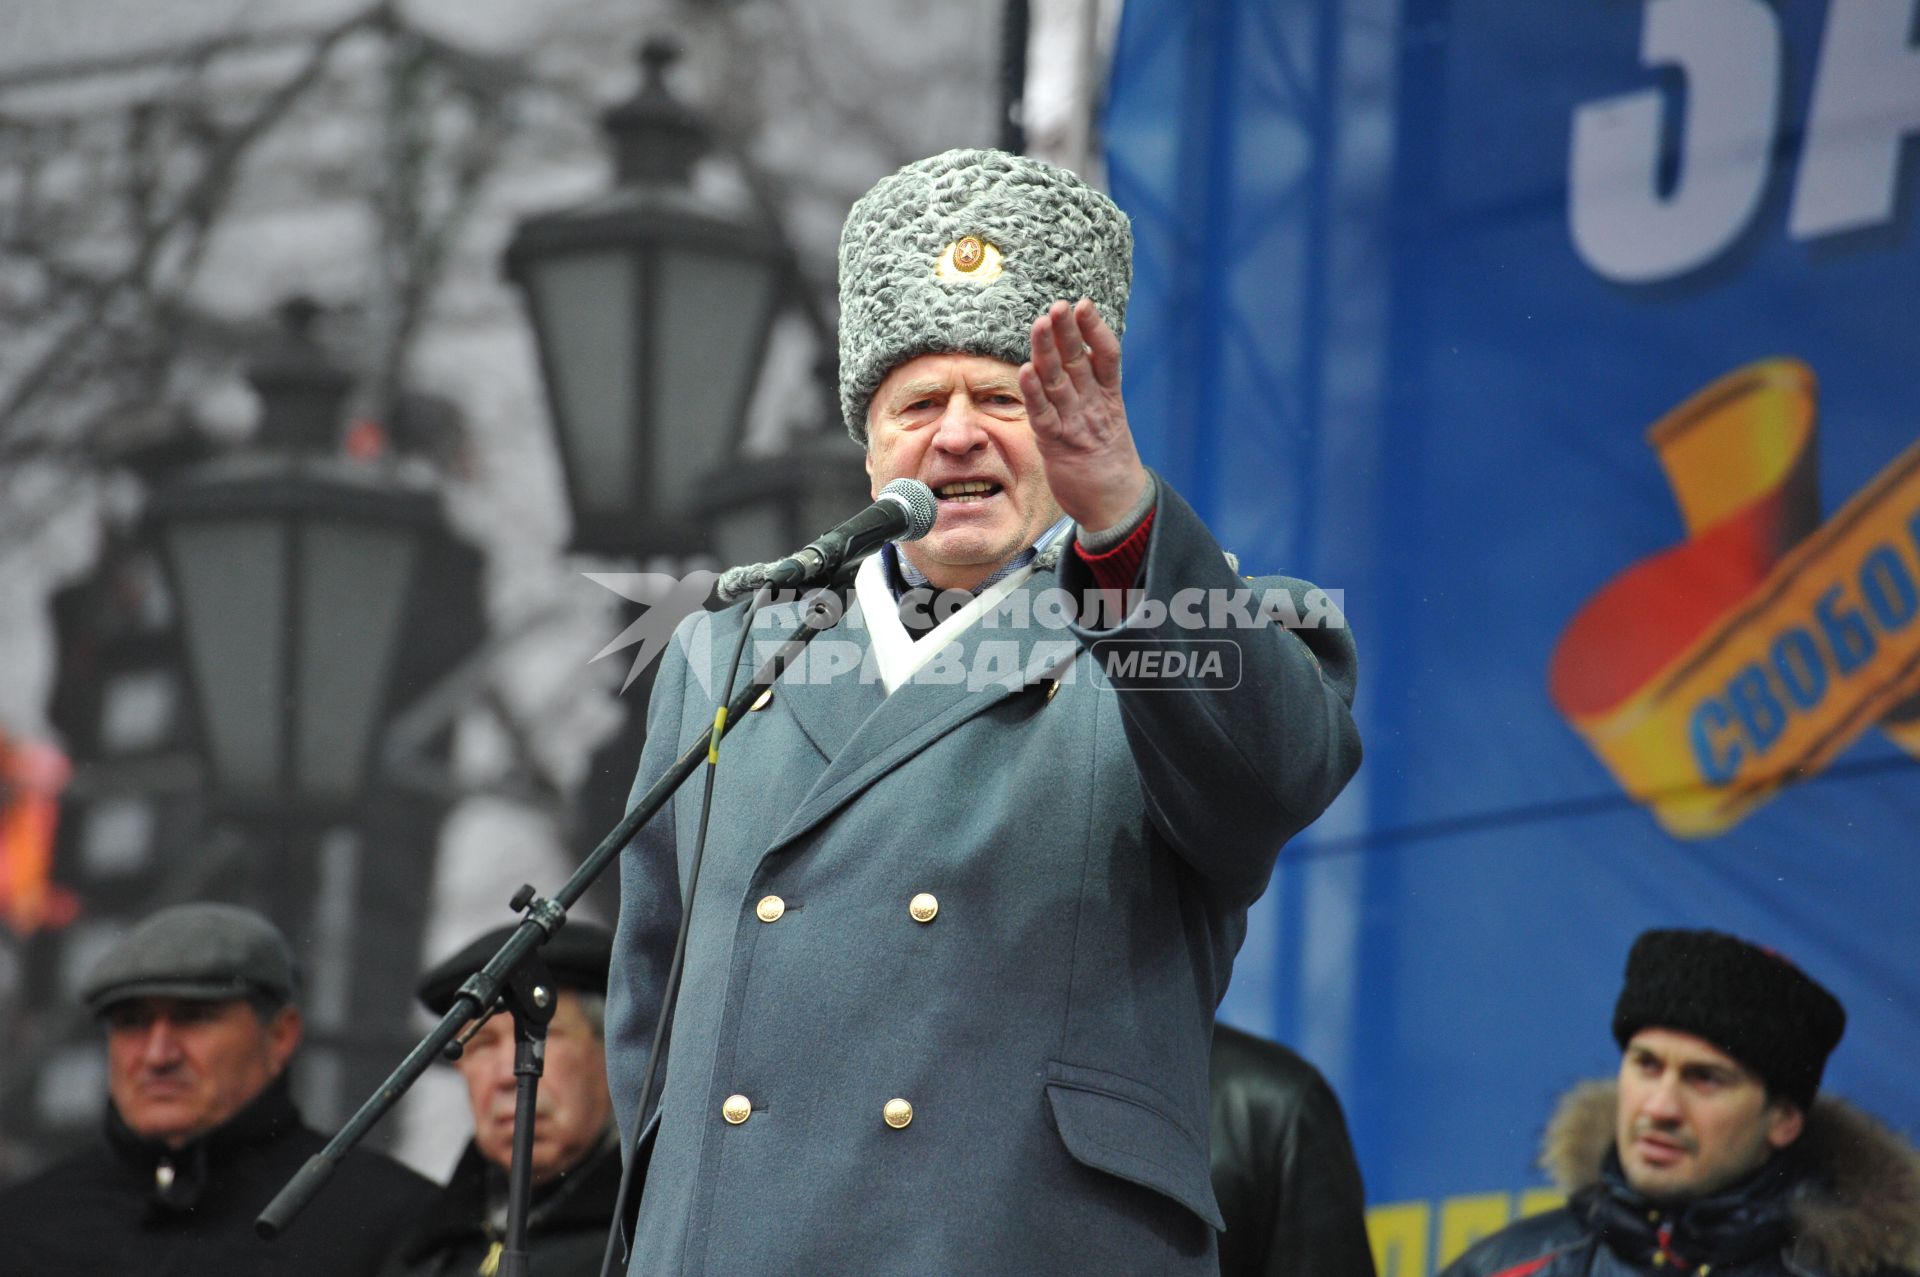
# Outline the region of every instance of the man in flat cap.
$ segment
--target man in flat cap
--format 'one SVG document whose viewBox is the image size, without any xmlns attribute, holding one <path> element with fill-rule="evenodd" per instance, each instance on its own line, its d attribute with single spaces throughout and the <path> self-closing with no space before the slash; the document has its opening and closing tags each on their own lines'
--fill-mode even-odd
<svg viewBox="0 0 1920 1277">
<path fill-rule="evenodd" d="M 867 558 L 853 579 L 845 613 L 722 746 L 658 1109 L 638 1112 L 642 1080 L 701 826 L 701 786 L 687 785 L 622 855 L 622 904 L 609 997 L 609 1057 L 617 1117 L 654 1141 L 628 1269 L 633 1274 L 1215 1274 L 1219 1212 L 1209 1178 L 1208 1065 L 1211 1019 L 1280 846 L 1331 802 L 1358 764 L 1352 641 L 1325 594 L 1285 577 L 1242 578 L 1189 506 L 1137 456 L 1120 390 L 1120 338 L 1132 269 L 1129 222 L 1110 200 L 1058 167 L 997 151 L 954 151 L 904 167 L 855 204 L 841 238 L 840 400 L 875 491 L 902 476 L 927 483 L 938 500 L 932 532 Z M 657 674 L 636 794 L 709 730 L 743 608 L 686 621 Z"/>
<path fill-rule="evenodd" d="M 1545 1135 L 1543 1163 L 1570 1197 L 1567 1207 L 1519 1221 L 1468 1250 L 1442 1277 L 1629 1277 L 1634 1274 L 1728 1277 L 1899 1277 L 1920 1261 L 1920 1154 L 1874 1119 L 1819 1090 L 1825 1062 L 1845 1031 L 1845 1010 L 1829 992 L 1780 954 L 1709 930 L 1654 930 L 1641 934 L 1631 949 L 1611 1028 L 1623 1052 L 1617 1081 L 1584 1084 L 1564 1098 Z"/>
<path fill-rule="evenodd" d="M 547 1032 L 542 1075 L 537 1090 L 528 1239 L 532 1270 L 539 1277 L 594 1277 L 600 1269 L 617 1195 L 621 1169 L 606 1076 L 602 1026 L 612 933 L 589 922 L 574 919 L 538 950 L 559 996 Z M 386 1269 L 390 1277 L 466 1277 L 497 1272 L 506 1231 L 507 1186 L 516 1106 L 515 1048 L 512 1020 L 504 1011 L 488 1020 L 466 1046 L 456 1064 L 467 1086 L 475 1131 L 449 1179 Z M 422 1005 L 438 1016 L 448 1011 L 459 987 L 514 934 L 511 926 L 485 933 L 423 975 L 416 989 Z"/>
<path fill-rule="evenodd" d="M 326 1140 L 302 1123 L 289 1089 L 288 1069 L 302 1037 L 294 965 L 286 940 L 266 918 L 235 905 L 196 902 L 160 910 L 129 932 L 86 976 L 81 996 L 106 1029 L 109 1098 L 105 1140 L 0 1195 L 0 1269 L 40 1277 L 98 1277 L 102 1275 L 372 1274 L 431 1192 L 430 1182 L 381 1155 L 356 1150 L 278 1241 L 262 1241 L 254 1232 L 255 1217 Z"/>
</svg>

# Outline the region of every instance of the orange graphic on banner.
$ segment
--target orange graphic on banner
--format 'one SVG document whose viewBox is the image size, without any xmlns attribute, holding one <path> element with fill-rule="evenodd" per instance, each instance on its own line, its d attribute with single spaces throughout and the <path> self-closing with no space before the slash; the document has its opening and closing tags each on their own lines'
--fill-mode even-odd
<svg viewBox="0 0 1920 1277">
<path fill-rule="evenodd" d="M 1680 507 L 1689 540 L 1626 569 L 1585 604 L 1565 629 L 1550 661 L 1549 692 L 1555 704 L 1627 791 L 1677 837 L 1702 837 L 1725 831 L 1787 784 L 1817 772 L 1875 724 L 1910 752 L 1920 751 L 1920 442 L 1908 448 L 1829 520 L 1820 523 L 1816 471 L 1816 382 L 1805 363 L 1780 357 L 1741 368 L 1700 391 L 1655 424 L 1648 436 Z"/>
<path fill-rule="evenodd" d="M 57 929 L 72 921 L 78 912 L 79 899 L 51 879 L 59 794 L 70 776 L 70 765 L 63 754 L 49 745 L 11 741 L 0 735 L 0 924 L 22 937 L 44 928 Z"/>
</svg>

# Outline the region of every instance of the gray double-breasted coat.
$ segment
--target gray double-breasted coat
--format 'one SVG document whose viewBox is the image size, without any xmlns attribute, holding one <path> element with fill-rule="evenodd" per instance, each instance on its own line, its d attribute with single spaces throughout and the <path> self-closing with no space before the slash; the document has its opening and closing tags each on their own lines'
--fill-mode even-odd
<svg viewBox="0 0 1920 1277">
<path fill-rule="evenodd" d="M 847 664 L 873 643 L 858 605 L 728 738 L 717 766 L 714 804 L 630 1270 L 631 1274 L 1213 1274 L 1218 1211 L 1208 1177 L 1209 1030 L 1246 923 L 1283 842 L 1319 814 L 1358 766 L 1353 645 L 1343 626 L 1234 628 L 1195 591 L 1282 591 L 1302 618 L 1325 617 L 1300 581 L 1239 578 L 1194 513 L 1162 482 L 1142 582 L 1151 606 L 1110 630 L 1063 629 L 1039 596 L 1092 584 L 1069 549 L 1059 569 L 1039 569 L 932 665 L 892 692 Z M 622 903 L 608 1006 L 609 1081 L 628 1137 L 682 903 L 700 807 L 696 777 L 622 854 Z M 636 793 L 709 728 L 742 609 L 684 623 L 657 677 Z M 1194 654 L 1235 644 L 1238 668 L 1192 686 L 1164 678 L 1165 658 L 1108 677 L 1114 641 Z"/>
</svg>

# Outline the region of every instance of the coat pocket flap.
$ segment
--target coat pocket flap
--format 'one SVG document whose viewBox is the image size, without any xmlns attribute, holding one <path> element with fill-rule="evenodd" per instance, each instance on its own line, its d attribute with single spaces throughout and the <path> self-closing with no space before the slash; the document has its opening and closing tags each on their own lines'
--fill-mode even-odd
<svg viewBox="0 0 1920 1277">
<path fill-rule="evenodd" d="M 1218 1231 L 1225 1227 L 1212 1187 L 1208 1149 L 1168 1112 L 1168 1101 L 1135 1081 L 1099 1070 L 1050 1062 L 1046 1095 L 1054 1123 L 1069 1154 L 1084 1165 L 1159 1192 L 1183 1205 Z"/>
</svg>

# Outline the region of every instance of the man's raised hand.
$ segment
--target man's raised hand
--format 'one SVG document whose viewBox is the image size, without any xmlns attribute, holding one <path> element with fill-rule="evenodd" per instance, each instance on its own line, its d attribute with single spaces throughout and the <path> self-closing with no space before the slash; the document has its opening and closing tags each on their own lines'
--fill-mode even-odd
<svg viewBox="0 0 1920 1277">
<path fill-rule="evenodd" d="M 1019 369 L 1019 383 L 1050 488 L 1062 509 L 1086 530 L 1104 530 L 1120 522 L 1134 508 L 1149 482 L 1134 446 L 1121 395 L 1120 342 L 1089 299 L 1073 304 L 1057 300 L 1034 322 L 1031 333 L 1032 359 Z"/>
</svg>

